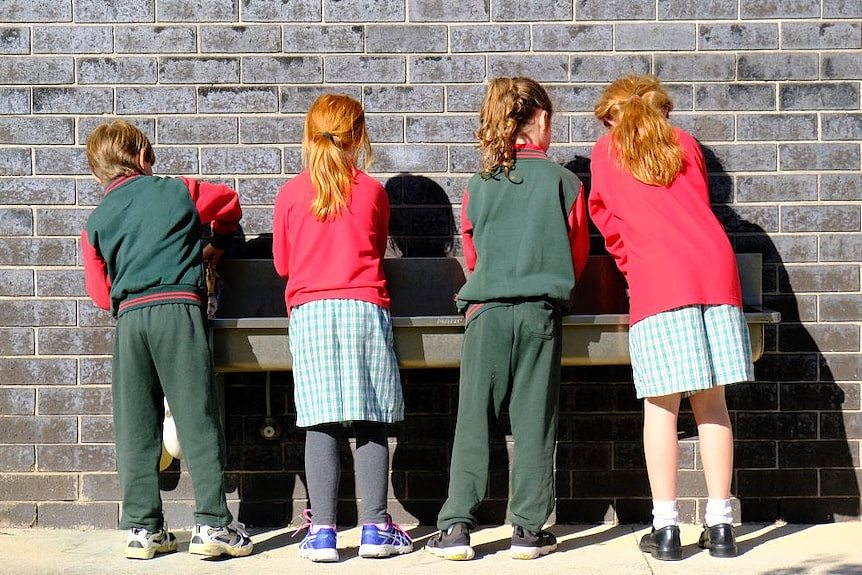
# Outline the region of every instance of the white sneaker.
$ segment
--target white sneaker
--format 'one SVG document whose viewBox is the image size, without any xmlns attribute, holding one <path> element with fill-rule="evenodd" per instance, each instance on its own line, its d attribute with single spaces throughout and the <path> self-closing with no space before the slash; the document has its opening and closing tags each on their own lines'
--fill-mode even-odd
<svg viewBox="0 0 862 575">
<path fill-rule="evenodd" d="M 235 557 L 251 555 L 253 548 L 253 543 L 243 524 L 238 522 L 234 522 L 224 527 L 214 527 L 200 524 L 196 524 L 193 529 L 189 548 L 189 553 L 211 556 L 229 555 Z"/>
<path fill-rule="evenodd" d="M 136 559 L 151 559 L 158 553 L 167 553 L 177 551 L 177 542 L 175 536 L 164 528 L 155 532 L 150 532 L 143 528 L 132 528 L 128 530 L 125 554 L 127 558 Z"/>
</svg>

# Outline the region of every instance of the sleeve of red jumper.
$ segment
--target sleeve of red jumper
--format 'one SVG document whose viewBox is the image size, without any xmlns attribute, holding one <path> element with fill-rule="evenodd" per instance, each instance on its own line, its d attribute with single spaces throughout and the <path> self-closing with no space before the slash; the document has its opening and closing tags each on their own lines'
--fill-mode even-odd
<svg viewBox="0 0 862 575">
<path fill-rule="evenodd" d="M 389 236 L 390 206 L 388 198 L 384 188 L 380 193 L 381 198 L 379 203 L 378 212 L 378 247 L 381 258 L 385 257 Z"/>
<path fill-rule="evenodd" d="M 81 247 L 83 259 L 85 279 L 85 289 L 95 305 L 105 310 L 109 310 L 111 306 L 110 290 L 111 282 L 108 276 L 106 262 L 89 242 L 87 232 L 83 231 L 81 234 Z"/>
<path fill-rule="evenodd" d="M 187 187 L 198 212 L 201 222 L 205 224 L 210 224 L 213 234 L 213 243 L 223 243 L 215 238 L 231 235 L 237 228 L 242 212 L 237 192 L 226 185 L 203 182 L 191 178 L 181 177 Z M 220 245 L 216 247 L 224 247 Z"/>
<path fill-rule="evenodd" d="M 467 209 L 469 198 L 469 194 L 466 188 L 463 194 L 460 217 L 461 221 L 462 245 L 465 258 L 465 262 L 468 270 L 472 272 L 475 268 L 477 256 L 473 239 L 473 226 L 467 215 Z"/>
<path fill-rule="evenodd" d="M 289 275 L 289 263 L 290 249 L 288 237 L 288 209 L 286 203 L 286 195 L 283 187 L 277 196 L 273 214 L 273 263 L 277 273 L 281 277 L 287 279 Z"/>
<path fill-rule="evenodd" d="M 589 252 L 589 232 L 584 186 L 581 183 L 577 198 L 568 216 L 569 230 L 569 238 L 572 250 L 572 258 L 576 279 L 580 277 L 586 265 Z"/>
<path fill-rule="evenodd" d="M 627 251 L 620 234 L 618 222 L 615 216 L 607 207 L 601 195 L 601 181 L 593 171 L 592 186 L 588 204 L 590 217 L 605 239 L 605 246 L 608 252 L 614 259 L 619 270 L 625 275 L 627 274 Z"/>
</svg>

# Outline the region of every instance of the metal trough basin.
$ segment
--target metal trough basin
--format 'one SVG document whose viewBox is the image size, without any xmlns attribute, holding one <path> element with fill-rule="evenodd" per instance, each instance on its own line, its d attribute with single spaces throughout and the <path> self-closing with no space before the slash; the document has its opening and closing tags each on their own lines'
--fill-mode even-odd
<svg viewBox="0 0 862 575">
<path fill-rule="evenodd" d="M 212 352 L 216 372 L 288 371 L 292 368 L 284 294 L 284 282 L 277 276 L 269 259 L 225 259 L 219 268 L 223 284 L 217 317 L 211 321 Z M 463 336 L 463 320 L 454 307 L 454 295 L 466 279 L 461 262 L 454 258 L 393 258 L 385 260 L 384 265 L 392 301 L 391 311 L 397 356 L 402 369 L 459 367 Z M 575 305 L 570 315 L 563 316 L 562 365 L 569 366 L 629 364 L 626 284 L 609 256 L 591 256 L 575 296 Z M 780 313 L 762 307 L 761 254 L 738 254 L 746 316 L 751 336 L 754 359 L 759 359 L 763 352 L 765 325 L 780 322 Z"/>
</svg>

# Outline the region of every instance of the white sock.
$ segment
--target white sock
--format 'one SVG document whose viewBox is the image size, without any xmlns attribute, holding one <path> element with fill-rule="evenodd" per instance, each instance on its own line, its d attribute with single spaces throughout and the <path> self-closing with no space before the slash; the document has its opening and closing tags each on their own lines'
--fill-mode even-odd
<svg viewBox="0 0 862 575">
<path fill-rule="evenodd" d="M 707 502 L 704 520 L 705 524 L 709 527 L 721 524 L 731 524 L 733 521 L 732 509 L 730 503 L 730 499 L 713 499 L 709 498 Z"/>
<path fill-rule="evenodd" d="M 653 528 L 658 529 L 679 524 L 679 514 L 676 500 L 668 501 L 663 501 L 653 500 Z"/>
</svg>

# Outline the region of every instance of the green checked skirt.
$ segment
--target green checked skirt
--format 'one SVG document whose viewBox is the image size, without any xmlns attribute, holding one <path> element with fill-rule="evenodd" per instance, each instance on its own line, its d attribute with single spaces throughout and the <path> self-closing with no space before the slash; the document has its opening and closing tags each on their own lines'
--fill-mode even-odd
<svg viewBox="0 0 862 575">
<path fill-rule="evenodd" d="M 693 305 L 672 310 L 650 316 L 632 325 L 629 332 L 629 342 L 633 377 L 638 398 L 660 396 L 679 393 L 689 396 L 696 392 L 718 386 L 753 380 L 754 373 L 749 332 L 742 309 L 731 305 Z"/>
<path fill-rule="evenodd" d="M 293 361 L 294 391 L 298 427 L 308 427 L 324 423 L 347 422 L 358 420 L 388 423 L 403 420 L 404 403 L 397 361 L 393 348 L 393 334 L 388 310 L 364 301 L 341 299 L 326 299 L 307 303 L 292 309 L 289 325 L 289 340 Z"/>
</svg>

